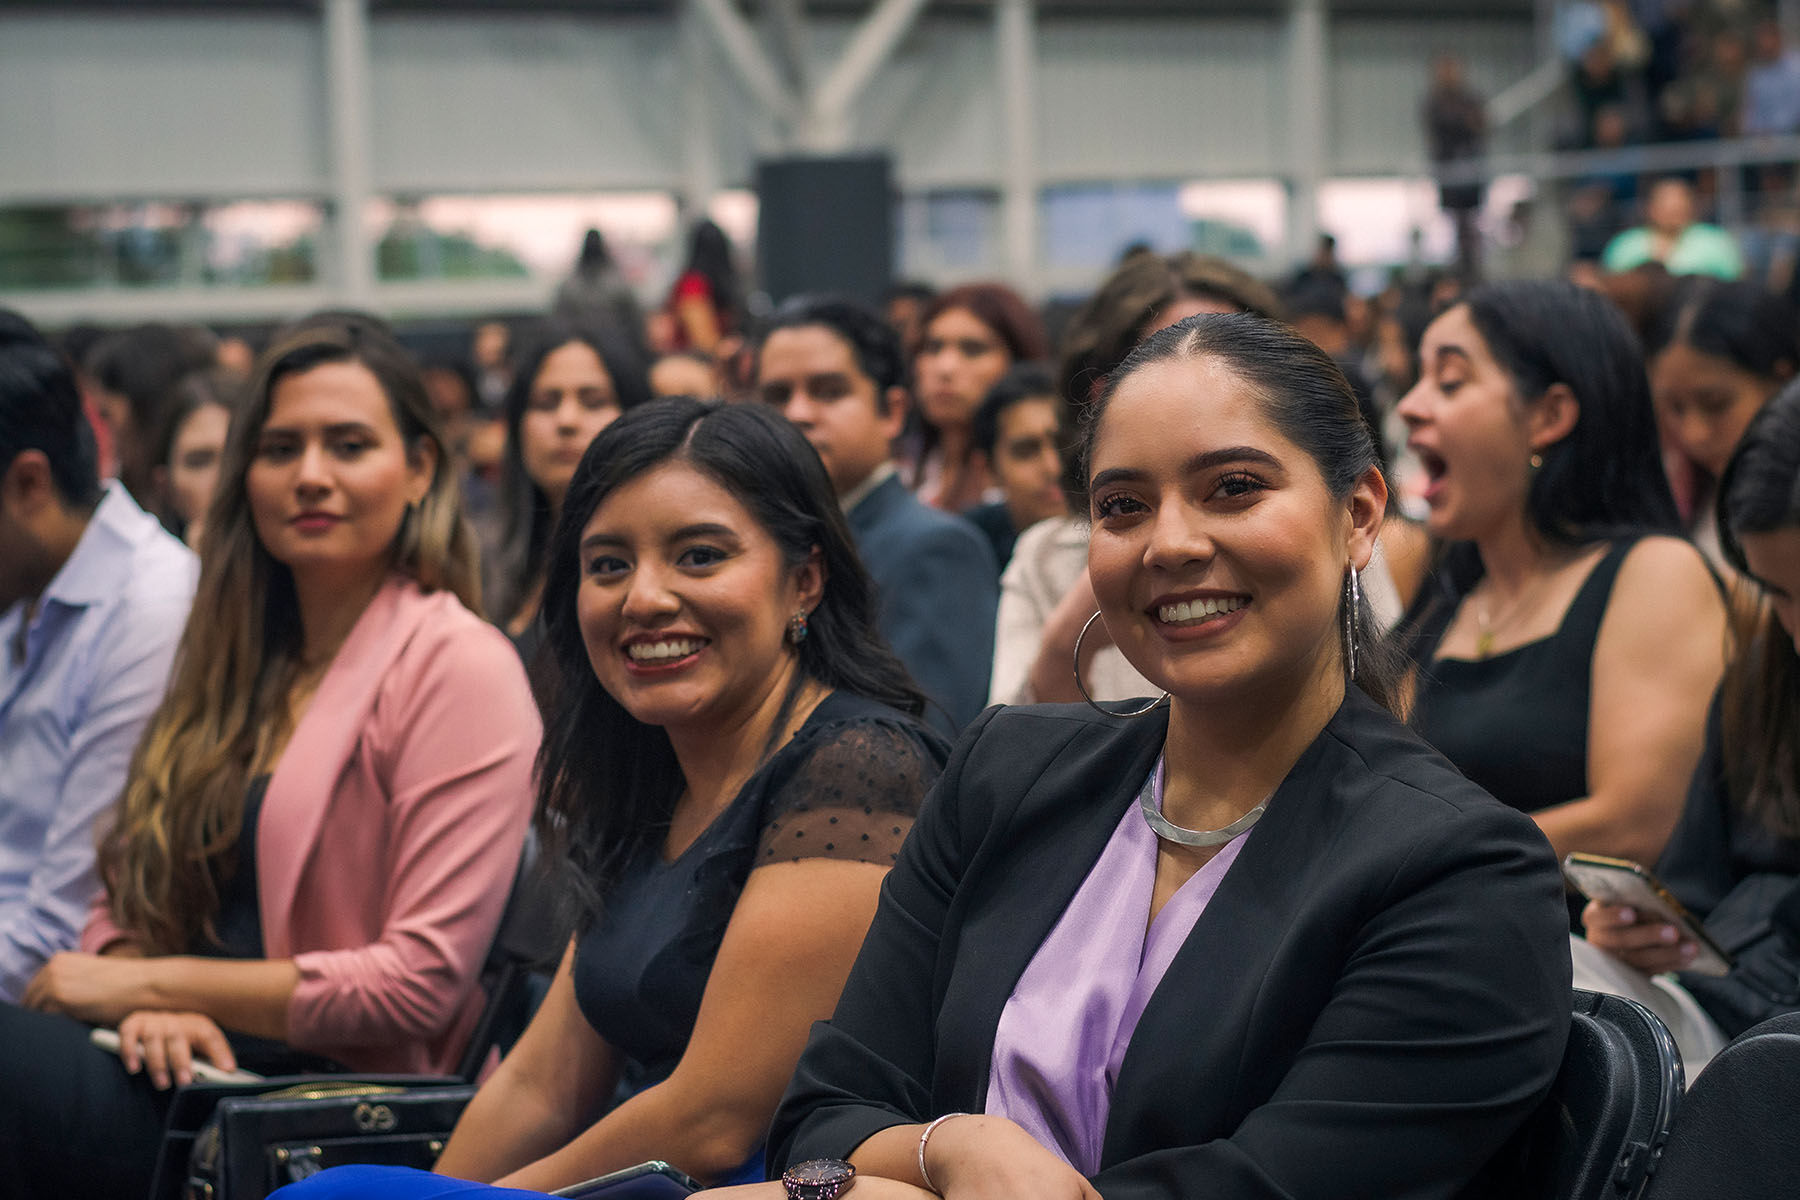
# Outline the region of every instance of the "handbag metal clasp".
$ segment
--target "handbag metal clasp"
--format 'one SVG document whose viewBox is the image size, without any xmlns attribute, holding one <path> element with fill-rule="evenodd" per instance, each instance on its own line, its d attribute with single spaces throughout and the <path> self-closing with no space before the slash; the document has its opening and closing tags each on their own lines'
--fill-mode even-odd
<svg viewBox="0 0 1800 1200">
<path fill-rule="evenodd" d="M 384 1104 L 372 1104 L 368 1102 L 360 1102 L 352 1110 L 352 1119 L 358 1130 L 364 1133 L 390 1133 L 397 1127 L 398 1121 L 392 1109 Z"/>
</svg>

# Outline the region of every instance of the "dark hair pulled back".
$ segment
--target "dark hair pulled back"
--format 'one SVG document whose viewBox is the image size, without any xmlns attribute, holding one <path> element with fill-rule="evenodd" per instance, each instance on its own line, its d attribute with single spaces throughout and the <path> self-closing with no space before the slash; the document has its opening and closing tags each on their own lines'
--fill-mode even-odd
<svg viewBox="0 0 1800 1200">
<path fill-rule="evenodd" d="M 1243 381 L 1271 424 L 1310 458 L 1321 474 L 1332 499 L 1343 500 L 1370 470 L 1381 470 L 1375 443 L 1348 381 L 1327 354 L 1285 325 L 1248 313 L 1195 315 L 1162 330 L 1145 340 L 1113 370 L 1083 420 L 1081 463 L 1084 478 L 1091 478 L 1093 448 L 1103 418 L 1121 384 L 1139 371 L 1156 363 L 1217 360 Z M 1347 615 L 1354 624 L 1356 671 L 1354 682 L 1375 701 L 1394 711 L 1398 660 L 1379 636 L 1366 595 L 1353 614 L 1346 614 L 1347 596 L 1340 603 L 1338 628 L 1345 631 Z"/>
<path fill-rule="evenodd" d="M 1682 344 L 1776 385 L 1786 381 L 1800 369 L 1800 315 L 1789 300 L 1756 284 L 1732 282 L 1697 276 L 1684 281 L 1652 352 L 1657 353 L 1673 345 Z"/>
</svg>

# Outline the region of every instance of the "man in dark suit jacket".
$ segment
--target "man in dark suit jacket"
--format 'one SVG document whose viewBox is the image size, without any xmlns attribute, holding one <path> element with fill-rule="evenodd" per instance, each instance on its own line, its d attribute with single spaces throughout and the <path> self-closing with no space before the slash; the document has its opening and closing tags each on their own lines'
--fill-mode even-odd
<svg viewBox="0 0 1800 1200">
<path fill-rule="evenodd" d="M 1117 1070 L 1094 1188 L 1109 1200 L 1341 1200 L 1348 1197 L 1484 1198 L 1494 1193 L 1483 1167 L 1546 1094 L 1558 1070 L 1570 1020 L 1570 964 L 1560 878 L 1552 851 L 1529 818 L 1496 802 L 1356 688 L 1293 766 L 1149 999 Z M 846 1157 L 874 1133 L 955 1112 L 984 1112 L 998 1020 L 1016 984 L 1074 897 L 1157 759 L 1169 727 L 1166 708 L 1129 722 L 1074 705 L 994 709 L 961 741 L 884 886 L 879 910 L 831 1022 L 816 1025 L 768 1136 L 773 1169 L 812 1158 Z M 1089 984 L 1070 962 L 1070 987 Z"/>
<path fill-rule="evenodd" d="M 993 654 L 999 571 L 984 536 L 967 522 L 923 505 L 900 482 L 892 458 L 892 444 L 904 425 L 908 401 L 904 358 L 898 339 L 878 315 L 850 301 L 802 297 L 784 306 L 774 317 L 759 347 L 757 385 L 762 400 L 781 409 L 819 453 L 843 505 L 860 553 L 878 590 L 880 631 L 937 708 L 932 719 L 954 733 L 985 706 Z"/>
</svg>

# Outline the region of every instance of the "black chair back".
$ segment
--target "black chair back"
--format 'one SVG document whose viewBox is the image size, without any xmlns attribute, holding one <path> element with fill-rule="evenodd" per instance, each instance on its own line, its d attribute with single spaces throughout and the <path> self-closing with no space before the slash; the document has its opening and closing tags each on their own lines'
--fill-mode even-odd
<svg viewBox="0 0 1800 1200">
<path fill-rule="evenodd" d="M 457 1076 L 470 1083 L 475 1083 L 491 1052 L 505 1053 L 522 1033 L 535 1008 L 532 973 L 553 968 L 561 950 L 559 900 L 553 875 L 538 861 L 534 836 L 529 841 L 481 977 L 487 1000 L 457 1068 Z"/>
<path fill-rule="evenodd" d="M 1702 1200 L 1706 1198 L 1769 1198 L 1800 1193 L 1800 1123 L 1795 1120 L 1796 1099 L 1800 1099 L 1800 1012 L 1773 1018 L 1739 1036 L 1706 1066 L 1689 1090 L 1642 1200 Z"/>
<path fill-rule="evenodd" d="M 1563 1063 L 1549 1095 L 1491 1163 L 1482 1180 L 1488 1195 L 1539 1200 L 1629 1200 L 1639 1194 L 1679 1106 L 1684 1081 L 1679 1056 L 1667 1028 L 1647 1009 L 1628 999 L 1576 990 L 1573 995 L 1572 1025 Z"/>
</svg>

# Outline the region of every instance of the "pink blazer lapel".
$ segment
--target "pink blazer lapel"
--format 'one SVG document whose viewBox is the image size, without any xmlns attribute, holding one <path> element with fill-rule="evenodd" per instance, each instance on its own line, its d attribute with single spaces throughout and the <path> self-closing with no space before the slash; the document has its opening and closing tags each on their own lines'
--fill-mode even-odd
<svg viewBox="0 0 1800 1200">
<path fill-rule="evenodd" d="M 271 776 L 256 836 L 258 889 L 266 956 L 274 960 L 293 954 L 290 935 L 293 906 L 302 872 L 314 853 L 323 822 L 344 772 L 350 767 L 381 684 L 430 605 L 411 580 L 398 576 L 391 577 L 363 612 L 326 673 Z"/>
</svg>

